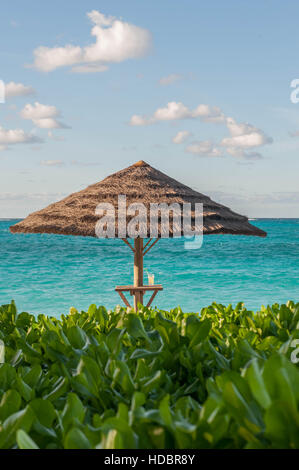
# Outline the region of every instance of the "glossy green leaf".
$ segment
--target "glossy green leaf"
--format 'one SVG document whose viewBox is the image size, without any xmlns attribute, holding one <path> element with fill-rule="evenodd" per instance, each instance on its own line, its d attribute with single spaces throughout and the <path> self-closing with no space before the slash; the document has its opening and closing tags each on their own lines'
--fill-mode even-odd
<svg viewBox="0 0 299 470">
<path fill-rule="evenodd" d="M 16 439 L 19 449 L 37 449 L 39 448 L 36 444 L 31 438 L 24 430 L 20 429 L 21 430 L 18 430 L 16 435 Z"/>
</svg>

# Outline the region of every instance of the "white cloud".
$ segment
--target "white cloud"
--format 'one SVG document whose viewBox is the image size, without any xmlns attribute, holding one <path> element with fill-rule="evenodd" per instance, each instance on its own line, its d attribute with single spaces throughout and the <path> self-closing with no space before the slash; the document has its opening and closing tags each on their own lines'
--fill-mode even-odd
<svg viewBox="0 0 299 470">
<path fill-rule="evenodd" d="M 48 118 L 53 118 L 59 116 L 59 112 L 55 106 L 44 105 L 40 103 L 36 102 L 33 104 L 35 105 L 27 104 L 21 112 L 21 116 L 23 119 L 38 120 Z"/>
<path fill-rule="evenodd" d="M 155 122 L 160 121 L 165 121 L 185 119 L 191 117 L 191 113 L 189 110 L 183 103 L 179 102 L 169 102 L 166 107 L 162 108 L 158 108 L 155 112 L 152 118 L 149 118 L 149 121 Z"/>
<path fill-rule="evenodd" d="M 69 127 L 56 119 L 58 117 L 61 115 L 57 108 L 54 106 L 45 105 L 35 101 L 34 105 L 26 104 L 22 111 L 20 112 L 20 116 L 24 119 L 32 121 L 36 127 L 43 129 L 50 129 L 67 128 Z"/>
<path fill-rule="evenodd" d="M 235 157 L 253 160 L 261 159 L 262 155 L 254 150 L 255 151 L 250 151 L 269 143 L 272 143 L 273 139 L 265 135 L 263 131 L 247 123 L 237 123 L 233 118 L 229 117 L 226 120 L 226 125 L 230 133 L 230 137 L 226 137 L 222 140 L 220 145 L 226 148 L 227 153 Z"/>
<path fill-rule="evenodd" d="M 163 121 L 171 121 L 187 119 L 198 119 L 204 122 L 213 123 L 225 124 L 229 131 L 230 135 L 222 139 L 216 148 L 210 141 L 194 142 L 185 148 L 185 152 L 207 156 L 221 156 L 221 151 L 218 147 L 223 147 L 228 154 L 236 158 L 254 161 L 263 158 L 261 154 L 257 151 L 258 148 L 267 144 L 272 143 L 273 139 L 269 137 L 261 130 L 248 123 L 237 123 L 233 118 L 225 116 L 219 107 L 202 104 L 193 109 L 189 108 L 181 102 L 171 101 L 165 107 L 159 108 L 150 116 L 144 115 L 132 115 L 130 122 L 130 126 L 143 126 L 152 124 Z M 181 131 L 172 139 L 175 144 L 181 143 L 191 135 L 188 131 Z"/>
<path fill-rule="evenodd" d="M 135 126 L 142 126 L 147 125 L 147 120 L 146 116 L 134 115 L 131 117 L 130 124 L 130 125 Z"/>
<path fill-rule="evenodd" d="M 199 118 L 204 121 L 209 122 L 223 122 L 225 118 L 219 107 L 211 106 L 203 104 L 198 105 L 194 110 L 190 109 L 181 102 L 177 102 L 173 101 L 168 103 L 166 107 L 157 109 L 152 116 L 147 117 L 147 116 L 134 115 L 131 117 L 130 124 L 133 126 L 139 126 L 152 124 L 161 121 L 169 121 L 187 119 L 194 119 Z"/>
<path fill-rule="evenodd" d="M 60 122 L 55 119 L 51 118 L 43 118 L 45 119 L 33 120 L 33 122 L 38 128 L 45 129 L 52 129 L 67 128 L 67 126 Z"/>
<path fill-rule="evenodd" d="M 220 108 L 216 106 L 211 106 L 204 104 L 200 104 L 192 113 L 191 117 L 195 118 L 200 117 L 203 121 L 208 122 L 220 123 L 225 121 L 225 117 Z"/>
<path fill-rule="evenodd" d="M 268 141 L 264 135 L 260 132 L 253 132 L 249 134 L 239 135 L 240 136 L 227 137 L 222 140 L 221 144 L 226 147 L 239 148 L 248 148 L 255 147 L 263 145 L 268 142 Z"/>
<path fill-rule="evenodd" d="M 30 86 L 26 86 L 21 83 L 16 83 L 12 81 L 6 84 L 5 85 L 5 99 L 9 99 L 13 97 L 24 96 L 35 94 L 35 90 Z"/>
<path fill-rule="evenodd" d="M 144 55 L 148 50 L 151 44 L 151 34 L 147 30 L 111 16 L 106 16 L 98 11 L 94 10 L 86 14 L 93 24 L 91 35 L 95 37 L 95 43 L 89 45 L 84 47 L 71 45 L 51 48 L 43 46 L 38 47 L 34 52 L 34 67 L 41 71 L 48 72 L 64 66 L 73 66 L 72 71 L 82 73 L 101 71 L 106 70 L 107 66 L 112 63 L 118 63 L 128 59 L 138 58 Z"/>
<path fill-rule="evenodd" d="M 179 74 L 171 74 L 169 75 L 161 78 L 158 83 L 162 86 L 166 86 L 178 81 L 182 79 L 182 76 Z"/>
<path fill-rule="evenodd" d="M 218 148 L 214 146 L 212 142 L 208 140 L 204 141 L 197 141 L 193 142 L 185 148 L 186 152 L 194 154 L 205 157 L 222 157 L 221 152 Z"/>
<path fill-rule="evenodd" d="M 20 129 L 7 130 L 0 126 L 0 150 L 5 150 L 9 148 L 9 146 L 17 144 L 26 143 L 39 143 L 44 142 L 40 138 L 36 136 L 31 133 L 26 133 L 24 130 Z"/>
<path fill-rule="evenodd" d="M 60 160 L 44 160 L 46 161 L 42 161 L 39 163 L 43 166 L 48 166 L 53 167 L 62 166 L 63 164 L 64 163 Z"/>
<path fill-rule="evenodd" d="M 252 160 L 259 160 L 263 158 L 263 157 L 260 153 L 256 151 L 250 152 L 244 150 L 237 147 L 228 147 L 227 149 L 226 147 L 226 152 L 230 155 L 234 157 L 239 159 Z"/>
<path fill-rule="evenodd" d="M 186 141 L 192 134 L 192 133 L 186 130 L 182 130 L 184 131 L 180 131 L 172 138 L 173 143 L 178 144 L 180 144 Z"/>
</svg>

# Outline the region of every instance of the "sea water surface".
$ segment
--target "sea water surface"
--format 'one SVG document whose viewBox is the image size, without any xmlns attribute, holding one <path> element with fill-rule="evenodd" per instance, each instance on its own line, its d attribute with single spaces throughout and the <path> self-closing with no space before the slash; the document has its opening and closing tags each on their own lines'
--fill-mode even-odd
<svg viewBox="0 0 299 470">
<path fill-rule="evenodd" d="M 226 304 L 243 301 L 247 308 L 256 310 L 263 304 L 284 303 L 289 300 L 299 301 L 299 219 L 259 219 L 251 222 L 268 233 L 267 238 L 223 235 L 205 236 L 202 248 L 198 250 L 185 250 L 184 239 L 161 239 L 146 256 L 144 260 L 144 267 L 155 276 L 155 283 L 161 283 L 165 289 L 155 297 L 154 304 L 163 309 L 169 309 L 180 305 L 185 312 L 199 312 L 201 308 L 215 302 Z M 19 221 L 0 219 L 0 304 L 10 303 L 11 299 L 15 299 L 19 311 L 26 311 L 36 314 L 43 313 L 55 316 L 68 312 L 71 306 L 84 310 L 92 303 L 112 308 L 123 302 L 113 288 L 117 285 L 132 284 L 133 272 L 133 252 L 120 240 L 105 240 L 81 237 L 50 235 L 14 235 L 9 232 L 9 226 Z"/>
</svg>

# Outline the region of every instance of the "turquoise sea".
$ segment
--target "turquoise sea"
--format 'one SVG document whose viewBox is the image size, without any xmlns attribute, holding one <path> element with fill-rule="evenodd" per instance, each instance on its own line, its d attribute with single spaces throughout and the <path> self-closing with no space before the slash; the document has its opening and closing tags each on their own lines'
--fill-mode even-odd
<svg viewBox="0 0 299 470">
<path fill-rule="evenodd" d="M 183 239 L 160 240 L 145 258 L 145 267 L 155 275 L 155 283 L 163 283 L 164 291 L 158 294 L 154 302 L 158 307 L 168 309 L 180 305 L 184 311 L 197 311 L 215 301 L 226 304 L 244 301 L 248 309 L 257 309 L 263 304 L 283 303 L 290 299 L 299 302 L 299 219 L 259 219 L 251 222 L 269 233 L 267 238 L 221 235 L 205 236 L 202 248 L 198 250 L 185 250 Z M 116 285 L 131 284 L 133 275 L 133 252 L 120 240 L 103 240 L 90 238 L 50 235 L 12 235 L 9 231 L 9 226 L 19 221 L 0 219 L 0 304 L 8 303 L 12 298 L 16 301 L 19 311 L 28 311 L 35 314 L 44 313 L 57 316 L 68 311 L 71 306 L 85 310 L 92 303 L 101 304 L 110 308 L 123 303 L 114 289 Z"/>
</svg>

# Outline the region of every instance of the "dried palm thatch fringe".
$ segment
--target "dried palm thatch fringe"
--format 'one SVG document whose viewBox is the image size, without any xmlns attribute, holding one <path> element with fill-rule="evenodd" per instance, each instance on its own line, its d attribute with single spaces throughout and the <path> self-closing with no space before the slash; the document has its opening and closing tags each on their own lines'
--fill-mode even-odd
<svg viewBox="0 0 299 470">
<path fill-rule="evenodd" d="M 102 181 L 94 184 L 81 191 L 72 194 L 60 201 L 52 204 L 44 209 L 31 214 L 26 219 L 10 227 L 11 233 L 39 233 L 71 235 L 96 237 L 95 226 L 100 217 L 95 215 L 97 205 L 104 202 L 113 204 L 116 212 L 116 236 L 118 236 L 117 217 L 118 195 L 126 195 L 128 205 L 134 202 L 143 203 L 146 207 L 149 215 L 150 203 L 177 203 L 181 205 L 185 203 L 191 203 L 192 211 L 191 224 L 194 228 L 195 220 L 195 203 L 203 203 L 203 228 L 204 234 L 226 234 L 266 236 L 265 232 L 250 224 L 247 217 L 238 214 L 226 207 L 213 201 L 208 197 L 184 185 L 149 165 L 145 161 L 140 161 L 127 168 L 109 176 Z M 170 237 L 173 233 L 173 228 L 170 223 Z M 127 216 L 127 224 L 131 220 L 132 216 Z M 159 236 L 161 236 L 161 228 L 159 223 Z"/>
</svg>

